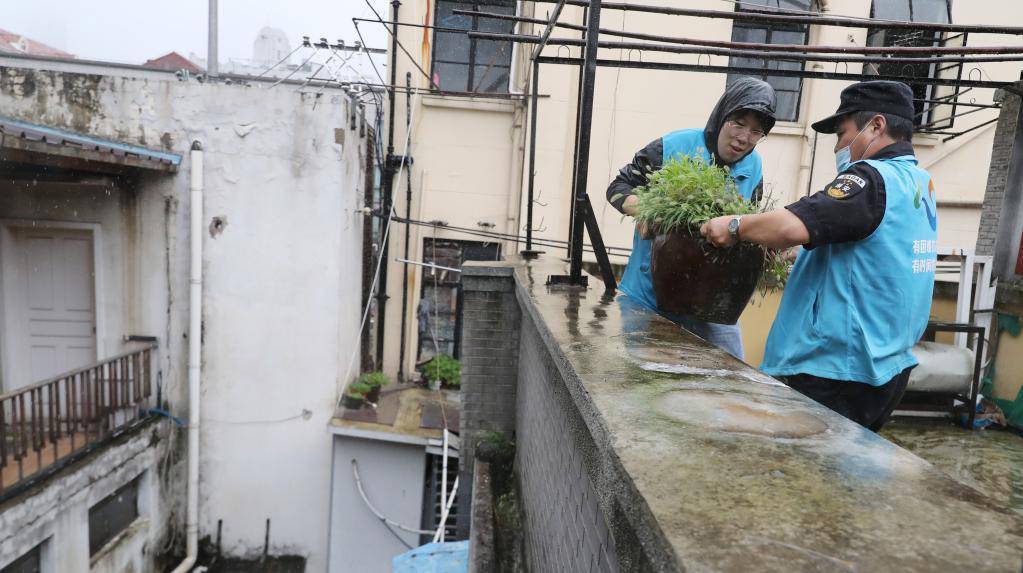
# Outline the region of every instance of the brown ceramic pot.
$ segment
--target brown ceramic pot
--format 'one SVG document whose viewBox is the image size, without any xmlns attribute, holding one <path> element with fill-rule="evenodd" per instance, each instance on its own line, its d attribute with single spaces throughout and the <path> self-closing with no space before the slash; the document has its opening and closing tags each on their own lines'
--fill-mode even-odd
<svg viewBox="0 0 1023 573">
<path fill-rule="evenodd" d="M 679 314 L 712 323 L 735 324 L 754 293 L 765 262 L 764 252 L 758 245 L 742 242 L 730 248 L 715 248 L 690 230 L 677 230 L 669 233 L 658 233 L 653 240 L 651 254 L 651 271 L 653 286 L 659 309 L 667 313 Z"/>
</svg>

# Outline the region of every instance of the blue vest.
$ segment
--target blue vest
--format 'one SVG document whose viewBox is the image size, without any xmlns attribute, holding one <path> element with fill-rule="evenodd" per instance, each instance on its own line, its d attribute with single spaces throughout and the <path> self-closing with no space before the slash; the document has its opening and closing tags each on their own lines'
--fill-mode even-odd
<svg viewBox="0 0 1023 573">
<path fill-rule="evenodd" d="M 657 311 L 656 299 L 654 294 L 650 269 L 651 241 L 642 239 L 637 231 L 634 231 L 632 251 L 618 289 L 637 302 L 652 310 Z M 662 164 L 670 159 L 684 156 L 701 157 L 710 164 L 713 160 L 711 154 L 706 148 L 703 129 L 685 129 L 676 131 L 662 137 L 663 150 Z M 750 199 L 755 188 L 762 178 L 761 157 L 754 151 L 730 167 L 730 172 L 736 183 L 738 192 L 746 199 Z M 677 317 L 666 316 L 677 321 Z"/>
<path fill-rule="evenodd" d="M 865 160 L 883 176 L 886 193 L 885 215 L 872 235 L 859 241 L 825 245 L 802 251 L 795 264 L 784 292 L 782 302 L 769 335 L 761 371 L 776 376 L 807 374 L 843 381 L 852 381 L 877 386 L 883 385 L 903 370 L 918 363 L 910 350 L 923 334 L 929 317 L 935 275 L 937 226 L 934 190 L 930 175 L 918 166 L 915 156 L 909 155 L 883 160 Z"/>
</svg>

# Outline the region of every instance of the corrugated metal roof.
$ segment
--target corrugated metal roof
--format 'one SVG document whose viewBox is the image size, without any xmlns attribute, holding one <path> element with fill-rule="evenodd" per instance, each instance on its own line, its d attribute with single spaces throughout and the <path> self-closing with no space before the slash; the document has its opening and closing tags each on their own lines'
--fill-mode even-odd
<svg viewBox="0 0 1023 573">
<path fill-rule="evenodd" d="M 109 153 L 116 157 L 129 157 L 176 167 L 180 165 L 182 157 L 177 154 L 153 150 L 144 147 L 122 143 L 31 123 L 7 117 L 0 116 L 0 133 L 32 141 L 103 153 Z"/>
</svg>

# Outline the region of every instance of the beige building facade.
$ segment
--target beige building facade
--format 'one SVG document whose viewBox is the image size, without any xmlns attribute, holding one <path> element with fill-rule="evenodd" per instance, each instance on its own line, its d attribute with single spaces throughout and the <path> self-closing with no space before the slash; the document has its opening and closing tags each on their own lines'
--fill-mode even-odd
<svg viewBox="0 0 1023 573">
<path fill-rule="evenodd" d="M 499 44 L 442 31 L 449 27 L 539 35 L 544 27 L 529 23 L 513 24 L 455 14 L 455 9 L 471 9 L 547 19 L 554 3 L 484 1 L 455 3 L 447 0 L 403 0 L 396 19 L 404 24 L 438 26 L 433 30 L 400 25 L 398 38 L 408 52 L 398 49 L 396 71 L 399 85 L 409 73 L 412 85 L 423 90 L 415 95 L 397 94 L 394 144 L 396 156 L 407 148 L 414 161 L 410 171 L 412 204 L 406 202 L 406 174 L 397 177 L 393 192 L 395 214 L 422 222 L 444 222 L 449 228 L 414 225 L 408 230 L 409 259 L 442 265 L 461 252 L 463 259 L 512 254 L 524 249 L 524 243 L 470 234 L 453 226 L 489 234 L 525 235 L 529 131 L 530 45 Z M 587 190 L 607 246 L 631 248 L 633 225 L 605 201 L 606 186 L 639 148 L 672 130 L 704 127 L 708 114 L 727 84 L 727 74 L 614 68 L 597 68 Z M 921 165 L 933 174 L 937 192 L 940 247 L 974 248 L 991 151 L 997 109 L 958 106 L 952 126 L 942 125 L 942 134 L 918 134 L 913 140 Z M 835 175 L 834 136 L 815 135 L 809 124 L 834 112 L 846 80 L 771 80 L 779 91 L 781 120 L 756 150 L 763 156 L 765 191 L 781 206 L 822 188 Z M 393 375 L 399 370 L 400 335 L 406 339 L 404 370 L 408 378 L 417 360 L 457 347 L 457 278 L 450 272 L 395 261 L 405 250 L 405 228 L 397 223 L 391 228 L 384 361 L 385 370 Z M 533 217 L 534 238 L 565 241 L 569 234 L 578 75 L 576 66 L 542 65 L 540 70 Z M 662 15 L 606 9 L 601 13 L 601 28 L 689 38 L 843 46 L 912 45 L 912 35 L 887 39 L 861 28 L 812 25 L 795 31 L 764 25 L 754 30 L 729 20 Z M 1014 0 L 825 0 L 811 5 L 825 15 L 880 18 L 970 24 L 1023 25 L 1023 6 Z M 757 366 L 777 301 L 770 299 L 743 318 L 748 362 Z M 600 58 L 727 66 L 728 57 L 648 53 L 601 49 Z M 1020 77 L 1020 62 L 987 62 L 962 68 L 961 78 L 1012 82 Z M 659 6 L 727 11 L 742 9 L 736 3 L 717 0 L 678 2 L 644 0 Z M 949 102 L 995 104 L 994 88 L 963 88 Z M 1023 42 L 1019 37 L 970 34 L 968 46 L 1003 45 Z M 860 73 L 863 65 L 806 62 L 806 71 Z M 566 6 L 558 21 L 583 25 L 583 8 Z M 547 46 L 544 55 L 579 57 L 579 47 Z M 946 120 L 951 106 L 939 106 L 923 115 L 922 122 Z M 558 28 L 551 37 L 579 38 L 581 32 Z M 954 93 L 951 87 L 922 94 L 935 99 Z M 403 333 L 401 306 L 403 287 L 409 296 Z M 429 73 L 442 91 L 432 90 L 417 66 Z M 565 249 L 538 246 L 550 256 L 565 256 Z M 782 1 L 782 8 L 793 9 L 809 2 Z M 445 93 L 489 90 L 488 96 Z M 406 97 L 412 97 L 410 119 L 406 113 Z M 625 263 L 624 256 L 612 256 L 613 263 Z"/>
</svg>

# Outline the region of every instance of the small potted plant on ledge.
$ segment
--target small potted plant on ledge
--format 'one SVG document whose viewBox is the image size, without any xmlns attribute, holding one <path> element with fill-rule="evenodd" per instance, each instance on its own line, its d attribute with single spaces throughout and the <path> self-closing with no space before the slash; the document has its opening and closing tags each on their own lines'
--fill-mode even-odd
<svg viewBox="0 0 1023 573">
<path fill-rule="evenodd" d="M 370 389 L 366 384 L 359 382 L 354 382 L 348 386 L 342 398 L 342 403 L 345 408 L 356 410 L 361 408 Z"/>
<path fill-rule="evenodd" d="M 431 389 L 437 389 L 441 387 L 452 389 L 456 389 L 460 388 L 460 362 L 453 358 L 444 354 L 440 354 L 435 356 L 423 366 L 423 375 Z"/>
<path fill-rule="evenodd" d="M 364 384 L 370 388 L 366 396 L 366 400 L 373 403 L 377 403 L 379 399 L 381 388 L 386 385 L 389 381 L 385 374 L 379 371 L 363 373 L 359 378 L 357 382 Z"/>
<path fill-rule="evenodd" d="M 660 309 L 711 322 L 732 324 L 736 321 L 758 287 L 764 292 L 784 285 L 790 267 L 782 254 L 755 244 L 741 242 L 731 248 L 716 248 L 705 241 L 698 232 L 702 223 L 717 216 L 750 214 L 765 211 L 771 207 L 770 197 L 747 201 L 738 192 L 734 180 L 728 171 L 698 158 L 684 157 L 667 161 L 661 169 L 650 174 L 648 185 L 635 189 L 638 199 L 636 221 L 647 226 L 647 236 L 651 239 L 651 272 L 655 296 Z"/>
</svg>

